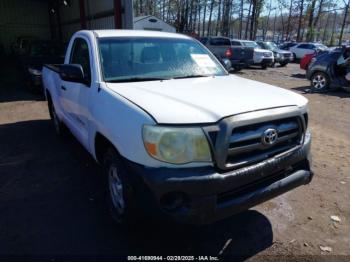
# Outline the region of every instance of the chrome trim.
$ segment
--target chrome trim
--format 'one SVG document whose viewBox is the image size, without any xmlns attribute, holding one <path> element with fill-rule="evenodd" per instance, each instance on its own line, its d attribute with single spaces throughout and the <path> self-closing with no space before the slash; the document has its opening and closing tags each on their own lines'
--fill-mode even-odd
<svg viewBox="0 0 350 262">
<path fill-rule="evenodd" d="M 270 154 L 283 154 L 299 148 L 303 142 L 306 129 L 305 119 L 302 114 L 307 113 L 307 107 L 306 105 L 302 107 L 294 106 L 289 106 L 256 111 L 240 114 L 225 118 L 213 126 L 208 126 L 203 128 L 207 134 L 208 138 L 210 132 L 216 132 L 216 137 L 215 141 L 210 141 L 212 148 L 212 153 L 215 164 L 219 169 L 225 171 L 247 165 L 252 162 L 259 161 L 267 158 L 266 153 Z M 297 117 L 300 124 L 298 135 L 301 133 L 301 139 L 299 145 L 292 148 L 289 146 L 285 148 L 281 146 L 275 151 L 273 146 L 268 150 L 260 155 L 239 163 L 227 163 L 227 159 L 233 151 L 229 148 L 232 141 L 232 132 L 234 128 L 271 121 L 293 118 L 293 117 Z M 282 124 L 280 127 L 283 131 L 285 128 L 287 132 L 291 126 Z M 281 143 L 290 137 L 289 136 L 294 136 L 293 132 L 281 140 L 277 143 Z M 250 134 L 255 137 L 256 137 L 256 134 Z M 250 151 L 247 148 L 242 150 Z"/>
</svg>

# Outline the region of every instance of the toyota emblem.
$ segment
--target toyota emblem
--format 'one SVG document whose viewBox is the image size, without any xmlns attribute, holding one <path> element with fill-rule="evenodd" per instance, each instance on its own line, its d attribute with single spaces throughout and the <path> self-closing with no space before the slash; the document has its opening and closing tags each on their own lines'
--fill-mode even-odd
<svg viewBox="0 0 350 262">
<path fill-rule="evenodd" d="M 278 134 L 277 130 L 273 128 L 269 128 L 264 131 L 262 135 L 261 140 L 264 145 L 270 146 L 276 143 L 276 142 L 278 138 Z"/>
</svg>

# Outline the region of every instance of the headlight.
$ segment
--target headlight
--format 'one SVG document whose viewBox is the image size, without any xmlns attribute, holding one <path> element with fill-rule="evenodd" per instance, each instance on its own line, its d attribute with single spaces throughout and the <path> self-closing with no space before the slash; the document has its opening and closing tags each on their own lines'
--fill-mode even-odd
<svg viewBox="0 0 350 262">
<path fill-rule="evenodd" d="M 29 73 L 33 75 L 39 76 L 43 74 L 42 73 L 41 70 L 36 69 L 32 68 L 28 68 Z"/>
<path fill-rule="evenodd" d="M 174 164 L 183 164 L 193 162 L 211 162 L 211 157 L 210 150 L 207 138 L 201 128 L 172 127 L 152 126 L 145 125 L 143 129 L 143 138 L 146 151 L 154 158 L 166 162 Z"/>
<path fill-rule="evenodd" d="M 276 58 L 280 58 L 281 55 L 278 53 L 276 54 Z"/>
</svg>

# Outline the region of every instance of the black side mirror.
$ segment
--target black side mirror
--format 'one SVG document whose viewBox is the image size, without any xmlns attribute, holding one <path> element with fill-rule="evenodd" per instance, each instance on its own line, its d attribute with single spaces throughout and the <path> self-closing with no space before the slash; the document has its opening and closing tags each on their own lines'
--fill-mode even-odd
<svg viewBox="0 0 350 262">
<path fill-rule="evenodd" d="M 60 66 L 60 76 L 62 80 L 70 82 L 82 83 L 83 84 L 88 85 L 88 82 L 84 74 L 84 72 L 82 66 L 78 64 L 64 64 Z"/>
</svg>

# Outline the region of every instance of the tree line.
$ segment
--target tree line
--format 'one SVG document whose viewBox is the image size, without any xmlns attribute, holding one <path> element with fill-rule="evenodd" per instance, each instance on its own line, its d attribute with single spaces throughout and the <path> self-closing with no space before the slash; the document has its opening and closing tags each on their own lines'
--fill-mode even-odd
<svg viewBox="0 0 350 262">
<path fill-rule="evenodd" d="M 217 35 L 226 36 L 237 38 L 254 40 L 259 39 L 263 40 L 286 41 L 294 40 L 299 41 L 321 41 L 330 45 L 334 45 L 341 44 L 343 40 L 347 40 L 349 23 L 347 19 L 349 11 L 350 0 L 134 0 L 134 16 L 149 15 L 153 15 L 174 26 L 178 32 L 201 36 Z"/>
</svg>

